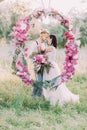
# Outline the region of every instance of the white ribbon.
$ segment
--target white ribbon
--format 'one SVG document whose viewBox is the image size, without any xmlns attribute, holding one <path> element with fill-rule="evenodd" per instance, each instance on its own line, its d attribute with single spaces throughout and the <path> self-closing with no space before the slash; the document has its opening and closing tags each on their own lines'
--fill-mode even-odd
<svg viewBox="0 0 87 130">
<path fill-rule="evenodd" d="M 41 0 L 42 4 L 44 9 L 49 9 L 50 8 L 50 4 L 51 0 Z"/>
</svg>

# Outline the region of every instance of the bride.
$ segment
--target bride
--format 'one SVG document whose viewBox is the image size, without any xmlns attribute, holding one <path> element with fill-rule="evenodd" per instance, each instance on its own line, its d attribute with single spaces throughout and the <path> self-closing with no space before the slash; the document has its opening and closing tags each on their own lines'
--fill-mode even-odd
<svg viewBox="0 0 87 130">
<path fill-rule="evenodd" d="M 45 98 L 45 99 L 49 101 L 51 105 L 60 104 L 58 105 L 63 105 L 70 102 L 77 103 L 79 103 L 79 95 L 76 95 L 71 92 L 66 86 L 65 83 L 61 83 L 57 88 L 56 90 L 54 89 L 46 88 L 48 89 L 43 88 L 43 95 Z M 48 39 L 47 37 L 48 44 L 48 48 L 47 46 L 45 51 L 48 58 L 48 60 L 51 64 L 52 66 L 49 71 L 49 72 L 48 74 L 46 70 L 44 70 L 43 75 L 43 82 L 47 80 L 51 80 L 61 74 L 61 72 L 56 62 L 56 52 L 57 44 L 57 40 L 55 35 L 49 35 Z"/>
</svg>

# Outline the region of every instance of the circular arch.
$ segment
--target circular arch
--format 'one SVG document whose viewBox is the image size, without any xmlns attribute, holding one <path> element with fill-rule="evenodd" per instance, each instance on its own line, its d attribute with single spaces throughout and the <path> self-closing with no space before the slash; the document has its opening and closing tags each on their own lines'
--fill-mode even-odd
<svg viewBox="0 0 87 130">
<path fill-rule="evenodd" d="M 26 46 L 26 41 L 30 40 L 29 39 L 28 34 L 28 32 L 31 26 L 31 22 L 33 18 L 37 19 L 41 19 L 44 15 L 46 17 L 47 15 L 52 17 L 54 18 L 61 24 L 65 27 L 67 31 L 66 32 L 65 31 L 63 36 L 65 37 L 67 41 L 65 45 L 66 53 L 66 55 L 64 63 L 64 69 L 62 73 L 61 74 L 61 82 L 66 82 L 70 80 L 75 73 L 75 65 L 77 64 L 78 56 L 77 58 L 78 51 L 78 47 L 75 42 L 75 38 L 72 32 L 72 26 L 70 25 L 70 21 L 62 16 L 58 11 L 53 9 L 49 10 L 44 9 L 38 10 L 33 11 L 30 15 L 24 18 L 19 20 L 16 24 L 13 29 L 13 35 L 14 43 L 16 47 L 15 52 L 13 57 L 12 68 L 17 76 L 19 76 L 25 84 L 29 85 L 33 85 L 33 80 L 32 82 L 31 76 L 28 70 L 28 66 L 27 63 L 26 58 L 28 55 L 28 48 Z"/>
</svg>

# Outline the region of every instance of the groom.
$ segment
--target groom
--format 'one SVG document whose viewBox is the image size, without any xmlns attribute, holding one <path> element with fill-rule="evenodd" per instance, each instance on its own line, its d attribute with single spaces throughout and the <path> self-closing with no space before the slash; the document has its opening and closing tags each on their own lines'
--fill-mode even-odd
<svg viewBox="0 0 87 130">
<path fill-rule="evenodd" d="M 40 33 L 40 38 L 36 41 L 36 45 L 38 53 L 40 54 L 44 54 L 45 53 L 46 45 L 46 41 L 49 35 L 49 32 L 46 30 L 42 30 Z M 42 92 L 43 78 L 43 73 L 39 72 L 37 72 L 36 75 L 36 80 L 39 82 L 35 84 L 34 83 L 34 87 L 32 95 L 35 96 L 41 97 L 42 96 Z"/>
</svg>

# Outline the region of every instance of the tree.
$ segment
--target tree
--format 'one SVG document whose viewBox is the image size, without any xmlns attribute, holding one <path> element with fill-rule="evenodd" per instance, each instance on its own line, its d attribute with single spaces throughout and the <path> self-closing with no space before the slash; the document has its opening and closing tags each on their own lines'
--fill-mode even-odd
<svg viewBox="0 0 87 130">
<path fill-rule="evenodd" d="M 82 17 L 78 18 L 75 18 L 74 21 L 74 32 L 77 40 L 80 40 L 81 42 L 80 47 L 81 45 L 81 47 L 86 45 L 87 43 L 87 16 L 86 18 L 87 14 L 83 14 Z M 79 38 L 77 35 L 76 37 L 76 31 L 78 29 L 80 34 Z"/>
<path fill-rule="evenodd" d="M 0 2 L 4 1 L 5 0 L 0 0 Z"/>
<path fill-rule="evenodd" d="M 81 46 L 85 46 L 87 43 L 87 16 L 83 21 L 83 23 L 80 28 L 81 36 L 79 39 L 81 40 Z"/>
</svg>

